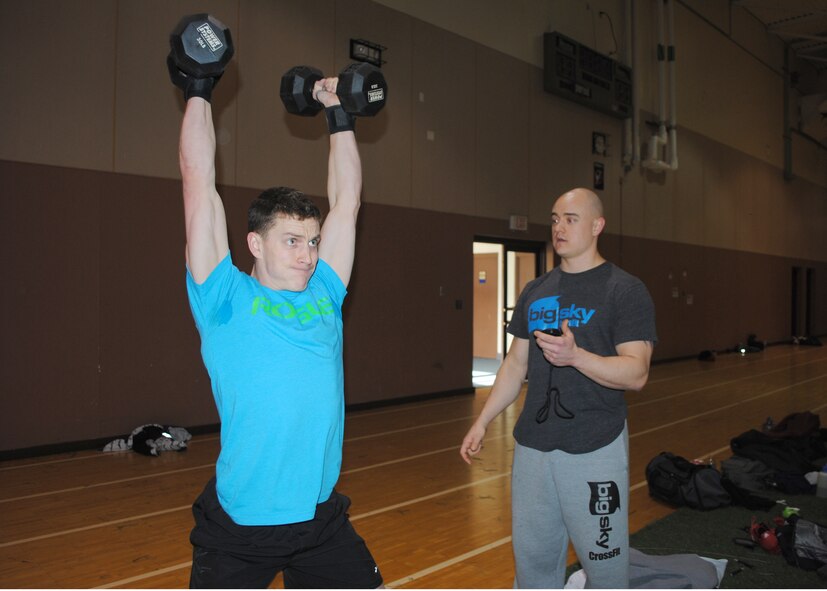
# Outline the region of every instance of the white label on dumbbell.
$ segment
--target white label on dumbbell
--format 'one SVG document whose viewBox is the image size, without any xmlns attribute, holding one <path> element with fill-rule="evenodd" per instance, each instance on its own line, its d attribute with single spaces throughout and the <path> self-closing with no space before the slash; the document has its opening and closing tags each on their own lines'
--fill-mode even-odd
<svg viewBox="0 0 827 591">
<path fill-rule="evenodd" d="M 197 29 L 206 43 L 210 46 L 211 51 L 216 52 L 224 46 L 207 22 L 203 24 L 197 28 Z"/>
<path fill-rule="evenodd" d="M 370 103 L 379 101 L 384 100 L 384 89 L 380 88 L 379 89 L 373 90 L 368 91 L 368 102 Z"/>
</svg>

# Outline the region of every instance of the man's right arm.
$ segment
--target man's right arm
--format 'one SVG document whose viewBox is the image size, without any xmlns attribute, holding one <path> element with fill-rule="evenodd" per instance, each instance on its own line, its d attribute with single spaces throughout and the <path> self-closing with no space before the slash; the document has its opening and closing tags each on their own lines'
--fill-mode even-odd
<svg viewBox="0 0 827 591">
<path fill-rule="evenodd" d="M 196 283 L 203 283 L 228 252 L 229 248 L 225 214 L 222 201 L 215 187 L 215 163 L 216 143 L 210 103 L 199 97 L 193 97 L 187 101 L 181 129 L 179 148 L 179 161 L 183 184 L 184 211 L 187 241 L 186 258 L 189 270 Z"/>
<path fill-rule="evenodd" d="M 461 446 L 460 455 L 467 463 L 471 464 L 471 458 L 482 450 L 482 442 L 489 423 L 518 398 L 528 367 L 529 340 L 515 337 L 503 363 L 498 372 L 490 394 L 479 416 L 466 435 Z"/>
</svg>

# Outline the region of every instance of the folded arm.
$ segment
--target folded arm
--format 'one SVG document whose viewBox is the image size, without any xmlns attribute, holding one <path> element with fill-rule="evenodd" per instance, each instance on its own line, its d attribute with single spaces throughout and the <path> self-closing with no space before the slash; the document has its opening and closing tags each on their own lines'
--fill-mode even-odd
<svg viewBox="0 0 827 591">
<path fill-rule="evenodd" d="M 653 347 L 653 343 L 649 341 L 632 341 L 619 344 L 615 347 L 617 356 L 601 356 L 590 352 L 577 346 L 573 333 L 569 330 L 567 321 L 563 322 L 563 337 L 554 337 L 535 330 L 534 335 L 538 345 L 542 349 L 545 359 L 556 366 L 572 366 L 586 376 L 604 387 L 621 390 L 640 390 L 647 383 Z"/>
</svg>

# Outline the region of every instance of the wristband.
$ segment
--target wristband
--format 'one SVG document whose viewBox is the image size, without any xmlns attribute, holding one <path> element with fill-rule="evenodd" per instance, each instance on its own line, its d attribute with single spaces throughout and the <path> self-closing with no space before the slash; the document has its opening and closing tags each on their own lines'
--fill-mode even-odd
<svg viewBox="0 0 827 591">
<path fill-rule="evenodd" d="M 217 80 L 216 78 L 192 78 L 188 79 L 186 86 L 184 90 L 185 102 L 191 98 L 196 96 L 202 98 L 208 102 L 211 102 L 211 94 Z"/>
<path fill-rule="evenodd" d="M 341 105 L 337 105 L 325 108 L 325 113 L 328 125 L 330 135 L 337 133 L 347 131 L 354 131 L 355 127 L 355 117 L 346 112 Z"/>
</svg>

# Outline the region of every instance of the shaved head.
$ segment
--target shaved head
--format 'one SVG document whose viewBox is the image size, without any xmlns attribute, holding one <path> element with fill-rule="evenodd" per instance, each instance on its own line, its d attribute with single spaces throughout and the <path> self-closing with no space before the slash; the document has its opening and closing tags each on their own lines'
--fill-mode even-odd
<svg viewBox="0 0 827 591">
<path fill-rule="evenodd" d="M 551 214 L 552 246 L 561 259 L 562 269 L 567 272 L 580 272 L 601 264 L 604 260 L 597 250 L 598 237 L 605 227 L 602 202 L 595 192 L 585 188 L 575 188 L 563 194 L 555 201 Z"/>
<path fill-rule="evenodd" d="M 558 203 L 579 203 L 584 205 L 590 209 L 593 213 L 595 218 L 602 218 L 604 215 L 602 202 L 598 195 L 589 189 L 583 188 L 576 188 L 567 192 L 560 196 L 555 204 L 555 210 Z"/>
</svg>

